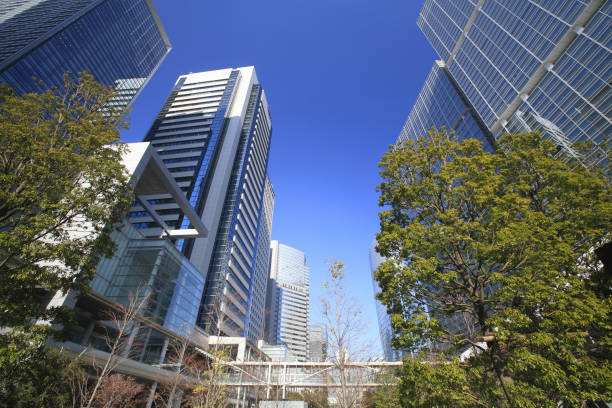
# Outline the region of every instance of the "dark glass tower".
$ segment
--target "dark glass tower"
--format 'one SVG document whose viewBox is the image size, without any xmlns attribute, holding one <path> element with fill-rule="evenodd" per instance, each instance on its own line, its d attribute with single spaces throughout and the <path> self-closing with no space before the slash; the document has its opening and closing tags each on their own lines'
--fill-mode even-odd
<svg viewBox="0 0 612 408">
<path fill-rule="evenodd" d="M 21 93 L 36 92 L 53 87 L 61 87 L 65 71 L 76 73 L 86 70 L 99 82 L 114 87 L 119 93 L 114 103 L 123 108 L 131 103 L 151 77 L 170 50 L 170 44 L 151 0 L 16 0 L 0 2 L 0 82 L 7 83 Z"/>
<path fill-rule="evenodd" d="M 484 148 L 490 151 L 493 149 L 494 140 L 492 135 L 484 125 L 476 112 L 447 71 L 443 61 L 436 61 L 430 72 L 402 129 L 398 141 L 414 140 L 433 127 L 438 129 L 443 126 L 449 131 L 454 132 L 463 139 L 474 138 L 483 142 Z"/>
</svg>

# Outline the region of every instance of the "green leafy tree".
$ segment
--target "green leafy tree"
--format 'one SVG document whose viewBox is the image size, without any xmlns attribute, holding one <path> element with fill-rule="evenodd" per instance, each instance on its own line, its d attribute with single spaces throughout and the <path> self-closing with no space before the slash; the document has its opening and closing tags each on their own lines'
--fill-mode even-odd
<svg viewBox="0 0 612 408">
<path fill-rule="evenodd" d="M 326 391 L 322 390 L 313 390 L 305 389 L 297 392 L 292 391 L 287 393 L 286 400 L 305 401 L 308 405 L 309 408 L 329 408 L 328 395 Z"/>
<path fill-rule="evenodd" d="M 361 400 L 361 408 L 375 408 L 376 406 L 375 397 L 373 391 L 369 390 L 367 390 L 363 392 Z"/>
<path fill-rule="evenodd" d="M 451 354 L 470 348 L 472 356 L 464 361 L 450 360 L 427 365 L 407 360 L 401 373 L 402 405 L 413 407 L 447 406 L 534 407 L 580 406 L 586 400 L 612 400 L 612 372 L 610 361 L 612 304 L 607 280 L 590 279 L 601 274 L 601 265 L 594 260 L 593 250 L 611 238 L 612 214 L 612 192 L 609 180 L 598 171 L 556 159 L 557 149 L 550 141 L 543 141 L 537 133 L 502 136 L 494 153 L 484 152 L 480 142 L 472 139 L 460 142 L 455 135 L 431 130 L 427 135 L 391 148 L 381 161 L 380 205 L 386 208 L 380 213 L 381 225 L 377 249 L 387 260 L 377 269 L 376 276 L 382 290 L 380 299 L 388 308 L 397 337 L 395 347 L 421 351 L 425 344 L 441 345 Z"/>
<path fill-rule="evenodd" d="M 400 407 L 400 390 L 397 384 L 398 379 L 396 371 L 392 371 L 384 370 L 376 374 L 376 379 L 381 385 L 375 388 L 371 391 L 373 396 L 374 408 L 393 408 Z"/>
<path fill-rule="evenodd" d="M 381 385 L 363 392 L 361 400 L 361 408 L 397 408 L 401 406 L 400 401 L 400 389 L 397 383 L 398 379 L 397 372 L 388 370 L 382 370 L 375 374 L 375 381 Z"/>
<path fill-rule="evenodd" d="M 75 82 L 68 73 L 62 90 L 20 96 L 5 85 L 0 86 L 0 325 L 4 328 L 0 337 L 0 392 L 9 392 L 4 386 L 8 378 L 20 370 L 29 370 L 44 351 L 42 347 L 54 324 L 68 323 L 71 315 L 61 307 L 46 307 L 51 296 L 58 291 L 65 293 L 70 290 L 85 291 L 100 257 L 110 255 L 113 249 L 110 233 L 123 217 L 131 201 L 131 186 L 120 160 L 124 147 L 119 142 L 119 130 L 127 126 L 120 113 L 109 102 L 113 96 L 113 91 L 95 82 L 90 74 L 81 73 Z"/>
<path fill-rule="evenodd" d="M 381 384 L 363 392 L 361 400 L 361 408 L 395 408 L 400 407 L 400 390 L 398 384 L 398 378 L 396 370 L 387 370 L 383 369 L 375 374 L 375 382 Z"/>
<path fill-rule="evenodd" d="M 42 346 L 28 351 L 29 361 L 25 362 L 21 361 L 22 366 L 9 372 L 4 371 L 6 367 L 14 367 L 16 361 L 10 361 L 10 357 L 19 358 L 24 355 L 17 350 L 12 353 L 3 352 L 0 356 L 0 368 L 2 372 L 0 379 L 0 407 L 5 408 L 71 407 L 81 407 L 80 391 L 79 386 L 86 384 L 84 372 L 78 363 L 70 359 L 57 350 L 46 350 Z M 21 340 L 19 339 L 10 345 L 13 346 Z M 6 343 L 1 346 L 5 347 Z"/>
<path fill-rule="evenodd" d="M 477 364 L 469 365 L 462 364 L 456 359 L 449 361 L 432 361 L 430 357 L 426 362 L 422 359 L 406 359 L 399 373 L 400 377 L 398 388 L 399 406 L 408 408 L 475 407 L 498 407 L 506 406 L 500 402 L 500 393 L 496 378 L 489 374 L 487 370 Z"/>
</svg>

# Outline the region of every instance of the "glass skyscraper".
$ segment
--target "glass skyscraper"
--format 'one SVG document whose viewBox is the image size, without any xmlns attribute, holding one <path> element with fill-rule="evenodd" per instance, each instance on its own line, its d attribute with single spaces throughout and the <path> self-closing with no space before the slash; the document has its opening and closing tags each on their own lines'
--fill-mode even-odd
<svg viewBox="0 0 612 408">
<path fill-rule="evenodd" d="M 608 148 L 597 148 L 586 157 L 580 156 L 572 147 L 573 143 L 589 141 L 599 143 L 612 132 L 611 108 L 612 104 L 612 61 L 611 52 L 612 3 L 604 0 L 425 0 L 417 23 L 442 60 L 434 64 L 398 138 L 398 142 L 417 138 L 432 127 L 445 127 L 462 138 L 475 138 L 484 142 L 485 150 L 494 149 L 495 140 L 505 133 L 537 131 L 557 145 L 559 150 L 582 161 L 585 165 L 605 161 Z M 467 331 L 467 326 L 461 316 L 438 317 L 451 332 Z M 378 308 L 383 348 L 387 346 L 388 316 Z M 373 269 L 378 255 L 371 251 Z"/>
<path fill-rule="evenodd" d="M 147 364 L 166 364 L 169 344 L 181 337 L 201 346 L 205 345 L 206 336 L 196 325 L 205 279 L 197 268 L 173 245 L 172 240 L 165 236 L 146 238 L 126 220 L 120 229 L 112 232 L 111 237 L 116 246 L 111 257 L 100 259 L 90 284 L 91 290 L 79 295 L 73 291 L 55 293 L 47 306 L 66 306 L 75 311 L 75 324 L 70 327 L 70 342 L 64 346 L 77 350 L 76 354 L 94 352 L 89 346 L 102 351 L 109 351 L 108 336 L 113 336 L 116 328 L 108 312 L 121 316 L 125 313 L 117 309 L 119 305 L 134 307 L 135 302 L 142 302 L 138 312 L 147 322 L 141 326 L 136 325 L 131 335 L 138 347 L 125 346 L 132 350 L 124 354 L 131 359 L 145 364 L 136 376 L 151 380 L 151 372 L 156 369 Z M 202 238 L 208 234 L 193 208 L 189 207 L 186 198 L 149 143 L 129 143 L 122 157 L 122 163 L 130 176 L 135 197 L 163 192 L 174 199 L 185 211 L 185 215 L 195 224 L 194 228 Z M 123 370 L 128 362 L 119 363 Z"/>
<path fill-rule="evenodd" d="M 247 320 L 248 322 L 245 337 L 254 340 L 258 340 L 263 339 L 264 335 L 266 306 L 266 300 L 271 252 L 271 235 L 274 205 L 274 194 L 273 187 L 268 177 L 266 177 L 259 234 L 257 244 L 257 250 L 255 260 L 255 271 L 253 277 L 251 301 L 247 311 Z"/>
<path fill-rule="evenodd" d="M 297 249 L 281 244 L 277 241 L 272 241 L 271 246 L 270 278 L 268 290 L 266 325 L 266 341 L 272 344 L 286 344 L 290 351 L 301 361 L 305 361 L 309 356 L 309 341 L 310 269 L 307 265 L 305 254 Z"/>
<path fill-rule="evenodd" d="M 483 142 L 485 149 L 491 150 L 494 142 L 491 134 L 481 121 L 474 110 L 448 73 L 443 61 L 436 61 L 430 72 L 404 125 L 397 141 L 414 140 L 433 127 L 439 129 L 443 126 L 449 131 L 456 132 L 462 139 L 475 138 Z"/>
<path fill-rule="evenodd" d="M 610 57 L 612 16 L 612 2 L 599 0 L 426 0 L 418 18 L 418 24 L 433 47 L 443 60 L 447 70 L 488 130 L 497 137 L 506 132 L 539 131 L 567 153 L 576 156 L 571 144 L 586 141 L 601 142 L 603 137 L 611 134 L 612 57 Z M 605 149 L 598 149 L 585 158 L 585 164 L 603 161 L 606 157 Z"/>
<path fill-rule="evenodd" d="M 0 82 L 8 84 L 20 93 L 37 92 L 54 87 L 62 88 L 64 72 L 69 71 L 75 74 L 84 70 L 92 74 L 96 81 L 115 88 L 119 94 L 113 102 L 121 108 L 128 107 L 151 77 L 170 50 L 170 44 L 151 0 L 14 0 L 0 2 Z"/>
<path fill-rule="evenodd" d="M 165 227 L 178 229 L 179 235 L 173 236 L 176 247 L 189 259 L 205 280 L 198 312 L 198 324 L 212 334 L 260 339 L 263 335 L 265 294 L 268 273 L 270 237 L 274 197 L 272 186 L 267 175 L 268 158 L 271 139 L 271 119 L 264 91 L 259 83 L 253 66 L 195 73 L 180 76 L 145 138 L 155 148 L 177 183 L 210 232 L 207 238 L 192 236 L 190 222 L 172 199 L 163 194 L 140 197 L 140 202 L 131 209 L 130 221 L 145 237 L 160 237 Z M 161 219 L 155 220 L 147 206 L 153 207 Z"/>
<path fill-rule="evenodd" d="M 327 329 L 325 325 L 319 324 L 315 324 L 310 326 L 309 333 L 309 354 L 308 361 L 317 362 L 322 362 L 327 360 L 327 345 L 328 341 L 327 334 Z"/>
</svg>

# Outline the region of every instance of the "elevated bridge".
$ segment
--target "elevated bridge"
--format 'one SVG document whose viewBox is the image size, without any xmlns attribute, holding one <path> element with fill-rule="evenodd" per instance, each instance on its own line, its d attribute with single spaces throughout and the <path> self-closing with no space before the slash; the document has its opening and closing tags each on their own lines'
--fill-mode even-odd
<svg viewBox="0 0 612 408">
<path fill-rule="evenodd" d="M 303 389 L 328 389 L 332 391 L 342 386 L 340 371 L 337 364 L 329 362 L 263 361 L 240 361 L 215 359 L 226 368 L 218 381 L 230 390 L 228 401 L 232 407 L 245 408 L 255 399 L 285 398 L 288 391 Z M 151 407 L 158 383 L 172 384 L 178 381 L 185 385 L 200 385 L 199 380 L 181 371 L 182 363 L 158 364 L 149 364 L 123 357 L 116 356 L 115 361 L 115 371 L 147 381 L 152 384 L 147 407 Z M 400 368 L 402 362 L 373 361 L 361 362 L 351 362 L 344 363 L 345 386 L 357 389 L 366 389 L 390 384 L 380 382 L 381 377 L 377 375 L 386 369 Z M 111 356 L 106 352 L 71 342 L 56 343 L 56 346 L 95 365 L 105 364 Z M 200 349 L 195 350 L 210 359 L 216 358 L 209 353 Z"/>
<path fill-rule="evenodd" d="M 389 384 L 379 382 L 379 373 L 385 369 L 399 368 L 403 362 L 372 361 L 364 362 L 348 362 L 344 364 L 344 371 L 345 385 L 342 384 L 339 366 L 332 362 L 305 362 L 285 361 L 255 362 L 237 362 L 233 361 L 225 363 L 230 369 L 223 381 L 226 386 L 239 388 L 246 387 L 253 389 L 265 390 L 266 398 L 270 398 L 271 390 L 280 390 L 284 399 L 287 389 L 294 390 L 302 388 L 338 388 L 342 386 L 353 388 L 370 388 Z"/>
</svg>

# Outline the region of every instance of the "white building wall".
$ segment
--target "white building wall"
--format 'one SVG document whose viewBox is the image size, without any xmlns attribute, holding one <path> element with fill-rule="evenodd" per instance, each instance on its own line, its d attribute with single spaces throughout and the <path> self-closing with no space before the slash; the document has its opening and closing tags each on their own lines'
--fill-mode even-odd
<svg viewBox="0 0 612 408">
<path fill-rule="evenodd" d="M 255 282 L 257 242 L 263 240 L 266 254 L 269 249 L 270 226 L 272 214 L 263 214 L 262 207 L 271 133 L 271 123 L 267 102 L 259 84 L 253 66 L 180 75 L 146 138 L 158 152 L 165 164 L 200 216 L 209 233 L 207 237 L 190 238 L 176 241 L 176 245 L 207 280 L 203 296 L 201 323 L 222 311 L 228 323 L 227 335 L 244 336 L 248 325 L 247 319 L 252 315 L 262 321 L 264 290 Z M 190 229 L 189 225 L 174 202 L 167 195 L 160 194 L 144 197 L 171 229 Z M 163 231 L 142 205 L 136 203 L 131 210 L 130 222 L 145 236 L 158 238 Z M 259 267 L 267 279 L 268 264 L 262 260 Z M 264 326 L 261 322 L 252 329 L 260 337 Z M 236 235 L 248 244 L 238 246 Z M 261 227 L 263 238 L 259 239 L 260 223 L 266 224 Z M 211 312 L 214 303 L 216 312 Z"/>
</svg>

